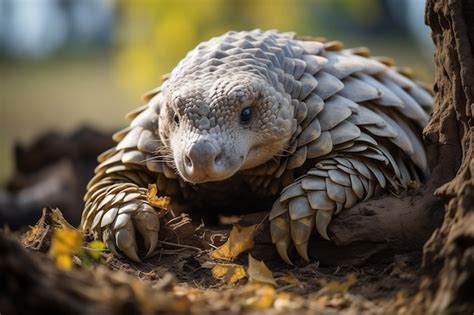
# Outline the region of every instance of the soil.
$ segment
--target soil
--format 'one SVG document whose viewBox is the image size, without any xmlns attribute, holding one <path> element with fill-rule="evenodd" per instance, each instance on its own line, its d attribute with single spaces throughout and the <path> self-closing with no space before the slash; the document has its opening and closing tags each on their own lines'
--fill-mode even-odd
<svg viewBox="0 0 474 315">
<path fill-rule="evenodd" d="M 306 264 L 302 262 L 290 267 L 279 260 L 266 261 L 278 284 L 276 290 L 262 294 L 263 298 L 274 299 L 270 305 L 255 305 L 251 302 L 259 293 L 260 287 L 250 284 L 243 280 L 231 285 L 213 277 L 210 267 L 215 263 L 208 255 L 208 251 L 191 245 L 161 246 L 153 256 L 141 263 L 133 263 L 129 260 L 106 253 L 102 255 L 100 262 L 90 267 L 76 266 L 70 271 L 59 270 L 48 253 L 54 229 L 62 226 L 64 221 L 59 211 L 44 210 L 42 217 L 35 227 L 20 235 L 3 231 L 0 235 L 0 249 L 4 258 L 0 264 L 1 281 L 4 285 L 0 300 L 0 309 L 7 314 L 37 313 L 41 311 L 51 313 L 85 313 L 106 312 L 119 314 L 127 312 L 138 313 L 235 314 L 239 313 L 254 314 L 259 313 L 270 314 L 311 313 L 332 314 L 373 314 L 424 313 L 427 308 L 426 302 L 418 292 L 422 279 L 421 268 L 421 251 L 410 252 L 395 256 L 391 263 L 373 263 L 360 267 L 346 265 L 324 266 L 317 262 Z M 189 227 L 182 229 L 175 229 L 173 234 L 191 238 L 186 232 Z M 246 255 L 242 255 L 233 263 L 246 265 Z M 205 229 L 206 234 L 220 233 Z M 289 275 L 293 283 L 283 280 Z"/>
</svg>

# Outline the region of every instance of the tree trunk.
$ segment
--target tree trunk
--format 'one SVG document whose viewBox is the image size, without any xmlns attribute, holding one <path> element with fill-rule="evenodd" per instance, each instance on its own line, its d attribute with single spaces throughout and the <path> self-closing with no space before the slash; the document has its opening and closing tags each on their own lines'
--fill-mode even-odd
<svg viewBox="0 0 474 315">
<path fill-rule="evenodd" d="M 432 35 L 435 46 L 436 82 L 434 87 L 435 95 L 435 110 L 430 123 L 425 131 L 431 164 L 434 165 L 432 178 L 427 186 L 438 187 L 434 194 L 443 201 L 445 209 L 444 223 L 436 230 L 424 247 L 424 268 L 431 276 L 432 280 L 428 287 L 432 297 L 432 311 L 450 311 L 468 314 L 474 310 L 474 300 L 472 295 L 474 291 L 474 192 L 473 129 L 474 105 L 474 0 L 428 0 L 426 8 L 426 23 L 432 28 Z"/>
</svg>

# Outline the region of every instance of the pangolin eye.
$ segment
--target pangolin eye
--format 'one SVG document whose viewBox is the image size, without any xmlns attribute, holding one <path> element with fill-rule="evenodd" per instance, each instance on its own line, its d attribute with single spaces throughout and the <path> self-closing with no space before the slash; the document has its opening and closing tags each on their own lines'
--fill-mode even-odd
<svg viewBox="0 0 474 315">
<path fill-rule="evenodd" d="M 179 114 L 175 113 L 173 119 L 176 125 L 179 125 L 180 120 L 178 115 Z"/>
<path fill-rule="evenodd" d="M 240 118 L 240 123 L 243 124 L 247 124 L 250 122 L 252 115 L 252 108 L 250 107 L 246 107 L 241 111 Z"/>
</svg>

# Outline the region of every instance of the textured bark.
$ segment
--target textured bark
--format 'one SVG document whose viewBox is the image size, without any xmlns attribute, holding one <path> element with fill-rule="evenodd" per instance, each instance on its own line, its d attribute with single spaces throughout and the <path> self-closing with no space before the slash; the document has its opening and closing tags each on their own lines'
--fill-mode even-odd
<svg viewBox="0 0 474 315">
<path fill-rule="evenodd" d="M 429 286 L 432 296 L 432 311 L 449 311 L 471 313 L 474 309 L 474 301 L 471 296 L 474 291 L 474 189 L 473 132 L 474 104 L 474 59 L 473 55 L 474 33 L 474 2 L 469 0 L 428 0 L 426 10 L 426 21 L 433 31 L 432 35 L 435 46 L 436 80 L 435 89 L 435 110 L 429 126 L 425 130 L 429 151 L 434 169 L 429 185 L 437 188 L 435 193 L 443 202 L 445 206 L 444 222 L 440 228 L 436 230 L 424 248 L 424 266 L 426 271 L 432 275 L 433 279 Z"/>
<path fill-rule="evenodd" d="M 402 196 L 393 196 L 383 195 L 376 199 L 372 199 L 358 204 L 334 217 L 328 228 L 328 234 L 332 241 L 326 241 L 314 233 L 309 245 L 309 253 L 312 258 L 319 261 L 324 265 L 346 265 L 361 266 L 368 263 L 391 262 L 397 254 L 417 251 L 421 253 L 423 246 L 436 228 L 440 226 L 442 219 L 442 205 L 433 195 L 433 190 L 427 187 L 422 191 L 412 191 Z M 269 227 L 266 221 L 256 238 L 256 247 L 251 254 L 266 261 L 281 261 L 276 252 L 270 238 Z M 245 225 L 256 224 L 269 213 L 263 212 L 244 216 L 239 223 Z M 209 234 L 227 234 L 227 231 L 217 231 L 210 229 Z M 296 253 L 293 257 L 297 257 Z"/>
</svg>

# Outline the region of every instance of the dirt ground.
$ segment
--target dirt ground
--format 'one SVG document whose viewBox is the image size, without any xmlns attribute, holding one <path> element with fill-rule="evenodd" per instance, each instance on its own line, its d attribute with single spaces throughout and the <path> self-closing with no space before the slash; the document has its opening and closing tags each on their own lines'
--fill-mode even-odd
<svg viewBox="0 0 474 315">
<path fill-rule="evenodd" d="M 0 219 L 24 228 L 13 232 L 5 228 L 0 234 L 0 284 L 0 313 L 5 314 L 62 313 L 73 314 L 89 314 L 106 312 L 113 314 L 131 313 L 144 314 L 166 313 L 209 314 L 303 314 L 422 314 L 427 312 L 430 301 L 418 292 L 431 283 L 422 275 L 422 246 L 433 229 L 424 223 L 425 233 L 419 233 L 420 225 L 411 222 L 432 220 L 432 212 L 427 205 L 426 217 L 413 217 L 409 211 L 398 211 L 403 205 L 398 196 L 384 196 L 385 199 L 371 201 L 338 218 L 342 233 L 333 230 L 333 238 L 344 245 L 352 237 L 361 241 L 339 247 L 321 239 L 309 245 L 315 257 L 311 264 L 294 258 L 294 266 L 286 265 L 278 256 L 271 241 L 265 212 L 245 215 L 240 220 L 239 224 L 245 228 L 259 224 L 250 238 L 246 239 L 248 250 L 238 251 L 232 261 L 217 258 L 211 254 L 228 240 L 232 227 L 230 223 L 213 226 L 204 225 L 185 216 L 175 218 L 164 216 L 160 233 L 161 244 L 152 255 L 141 263 L 134 263 L 127 259 L 115 256 L 105 249 L 96 260 L 84 254 L 82 249 L 91 247 L 92 236 L 80 234 L 78 249 L 68 252 L 72 263 L 66 270 L 55 255 L 55 230 L 75 231 L 82 206 L 83 187 L 96 164 L 95 157 L 110 145 L 109 135 L 85 128 L 69 134 L 47 134 L 28 146 L 19 146 L 16 150 L 16 162 L 18 169 L 0 199 Z M 400 223 L 407 229 L 416 230 L 420 239 L 416 241 L 412 236 L 396 238 L 397 228 L 390 232 L 390 222 L 404 216 Z M 251 270 L 249 252 L 257 261 L 262 260 L 269 272 L 264 276 Z M 58 203 L 62 211 L 45 209 L 41 217 L 41 204 Z M 348 226 L 373 226 L 352 234 L 344 230 Z M 416 189 L 407 198 L 415 200 L 421 197 Z M 13 222 L 8 215 L 12 213 L 16 215 Z M 374 218 L 378 224 L 370 224 Z M 60 187 L 52 190 L 46 187 Z"/>
<path fill-rule="evenodd" d="M 212 250 L 190 245 L 178 244 L 171 240 L 157 249 L 152 256 L 141 263 L 134 263 L 105 251 L 97 261 L 87 266 L 79 254 L 73 257 L 73 267 L 69 270 L 61 270 L 51 254 L 51 244 L 54 238 L 54 231 L 69 227 L 59 210 L 44 210 L 43 215 L 37 224 L 23 233 L 11 233 L 4 230 L 0 238 L 0 249 L 4 256 L 0 269 L 5 286 L 0 299 L 0 309 L 6 314 L 29 314 L 44 311 L 51 313 L 71 313 L 86 314 L 106 311 L 113 314 L 130 313 L 153 314 L 157 313 L 214 314 L 387 314 L 424 314 L 429 303 L 418 292 L 424 281 L 420 271 L 421 251 L 410 252 L 395 256 L 390 263 L 373 263 L 358 267 L 345 265 L 335 266 L 323 266 L 318 261 L 307 264 L 301 261 L 294 266 L 288 266 L 277 259 L 264 262 L 270 269 L 275 282 L 271 284 L 251 276 L 246 276 L 231 285 L 227 278 L 216 278 L 212 271 L 214 266 L 223 262 L 212 258 L 209 254 Z M 243 266 L 250 274 L 248 255 L 244 253 L 230 264 Z M 174 232 L 186 238 L 186 223 Z M 217 235 L 212 229 L 205 229 L 205 233 Z M 226 239 L 225 235 L 214 244 L 219 245 Z M 86 235 L 84 244 L 90 241 Z M 166 227 L 163 233 L 168 233 Z"/>
</svg>

